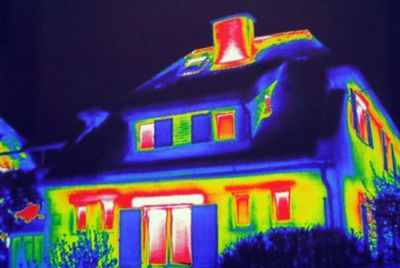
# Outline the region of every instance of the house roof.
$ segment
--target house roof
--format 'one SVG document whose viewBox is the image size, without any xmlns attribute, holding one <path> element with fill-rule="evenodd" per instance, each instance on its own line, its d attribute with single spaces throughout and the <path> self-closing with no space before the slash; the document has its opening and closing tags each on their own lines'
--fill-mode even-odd
<svg viewBox="0 0 400 268">
<path fill-rule="evenodd" d="M 219 26 L 214 26 L 214 46 L 195 50 L 173 64 L 139 87 L 126 97 L 102 125 L 88 134 L 78 143 L 71 143 L 66 154 L 56 167 L 52 168 L 46 178 L 62 178 L 80 175 L 95 175 L 103 172 L 121 170 L 142 171 L 172 169 L 182 166 L 194 168 L 225 163 L 245 163 L 250 161 L 279 160 L 314 157 L 318 141 L 333 134 L 337 123 L 341 100 L 340 93 L 326 92 L 325 69 L 333 63 L 329 52 L 308 30 L 294 31 L 254 38 L 247 33 L 238 32 L 238 40 L 224 40 L 231 37 L 222 36 L 218 41 Z M 226 153 L 213 156 L 207 155 L 192 157 L 176 160 L 157 160 L 146 163 L 127 163 L 124 159 L 127 153 L 128 125 L 124 120 L 124 116 L 138 108 L 148 106 L 153 108 L 160 104 L 178 105 L 185 102 L 190 103 L 194 101 L 208 101 L 214 98 L 238 99 L 244 104 L 257 94 L 257 84 L 266 73 L 282 83 L 282 90 L 278 90 L 273 98 L 275 102 L 273 115 L 266 120 L 257 136 L 252 140 L 252 144 L 246 151 Z M 223 25 L 227 20 L 230 32 L 246 28 L 252 34 L 252 21 L 248 18 L 230 18 L 221 20 Z M 236 49 L 243 50 L 232 53 L 231 42 L 236 43 Z M 232 61 L 221 59 L 229 56 Z M 326 120 L 328 115 L 333 120 Z M 222 51 L 225 45 L 227 51 Z"/>
</svg>

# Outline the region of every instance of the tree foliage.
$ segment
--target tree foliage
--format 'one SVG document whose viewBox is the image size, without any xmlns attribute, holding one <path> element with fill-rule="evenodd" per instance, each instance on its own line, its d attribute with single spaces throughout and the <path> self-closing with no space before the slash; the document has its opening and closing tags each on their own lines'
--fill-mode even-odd
<svg viewBox="0 0 400 268">
<path fill-rule="evenodd" d="M 340 231 L 323 229 L 283 229 L 274 229 L 266 233 L 260 233 L 256 235 L 245 238 L 232 245 L 223 252 L 220 258 L 220 267 L 225 268 L 269 267 L 364 267 L 372 263 L 371 256 L 368 247 L 364 245 L 356 238 L 352 236 L 348 236 Z"/>
<path fill-rule="evenodd" d="M 104 231 L 97 231 L 89 230 L 85 232 L 79 232 L 77 236 L 77 240 L 73 242 L 68 242 L 67 237 L 65 236 L 57 240 L 50 251 L 49 261 L 49 267 L 60 268 L 95 268 L 99 267 L 106 268 L 117 267 L 117 259 L 112 257 L 114 249 L 109 243 L 109 234 Z"/>
</svg>

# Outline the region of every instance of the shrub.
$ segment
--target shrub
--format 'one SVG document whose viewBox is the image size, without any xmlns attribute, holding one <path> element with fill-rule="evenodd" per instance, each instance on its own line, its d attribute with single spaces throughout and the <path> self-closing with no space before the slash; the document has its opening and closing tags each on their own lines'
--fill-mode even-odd
<svg viewBox="0 0 400 268">
<path fill-rule="evenodd" d="M 79 232 L 76 242 L 68 243 L 65 236 L 58 240 L 52 247 L 49 258 L 49 267 L 60 268 L 95 268 L 99 267 L 106 268 L 117 267 L 117 259 L 111 257 L 113 253 L 113 248 L 109 244 L 109 234 L 103 231 L 92 231 L 88 230 L 87 232 Z"/>
<path fill-rule="evenodd" d="M 260 233 L 256 235 L 245 238 L 232 245 L 223 252 L 220 258 L 220 267 L 224 268 L 269 267 L 364 267 L 370 265 L 372 262 L 368 247 L 352 236 L 348 236 L 340 231 L 323 229 L 320 228 L 308 230 L 304 229 L 286 229 L 285 228 L 272 230 L 266 233 Z"/>
</svg>

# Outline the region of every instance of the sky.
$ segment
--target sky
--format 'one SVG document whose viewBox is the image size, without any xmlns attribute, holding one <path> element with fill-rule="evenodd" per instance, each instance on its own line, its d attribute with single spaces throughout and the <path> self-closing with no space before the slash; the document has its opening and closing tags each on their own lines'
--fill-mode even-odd
<svg viewBox="0 0 400 268">
<path fill-rule="evenodd" d="M 400 64 L 399 33 L 400 18 L 396 13 L 395 1 L 328 1 L 226 1 L 129 0 L 121 1 L 69 1 L 51 0 L 31 1 L 3 0 L 0 5 L 0 115 L 33 145 L 62 141 L 72 136 L 82 125 L 75 115 L 80 111 L 96 107 L 108 109 L 115 106 L 122 97 L 178 59 L 195 49 L 212 45 L 212 34 L 210 21 L 233 14 L 248 12 L 256 18 L 255 31 L 256 36 L 265 35 L 292 30 L 308 29 L 343 61 L 359 68 L 396 124 L 400 126 L 399 92 L 400 76 L 397 71 Z"/>
</svg>

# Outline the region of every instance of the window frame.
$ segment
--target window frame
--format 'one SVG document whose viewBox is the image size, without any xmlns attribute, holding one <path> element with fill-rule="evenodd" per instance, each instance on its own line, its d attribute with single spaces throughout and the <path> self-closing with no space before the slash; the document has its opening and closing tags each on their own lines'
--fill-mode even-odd
<svg viewBox="0 0 400 268">
<path fill-rule="evenodd" d="M 373 148 L 373 140 L 372 131 L 371 118 L 368 107 L 368 104 L 363 96 L 359 93 L 351 89 L 351 101 L 352 111 L 353 127 L 358 136 L 361 140 L 363 142 L 372 148 Z"/>
<path fill-rule="evenodd" d="M 246 228 L 251 227 L 252 223 L 251 216 L 251 194 L 248 192 L 235 192 L 237 193 L 232 193 L 232 199 L 233 203 L 232 207 L 232 211 L 231 215 L 233 216 L 232 219 L 234 224 L 233 224 L 235 228 Z M 238 205 L 239 199 L 248 199 L 246 200 L 247 206 L 247 214 L 246 218 L 242 223 L 240 219 L 240 218 L 242 214 L 241 214 L 239 210 L 242 207 Z"/>
<path fill-rule="evenodd" d="M 280 223 L 289 222 L 292 220 L 292 213 L 291 190 L 289 189 L 275 189 L 271 191 L 272 202 L 273 204 L 273 213 L 275 221 Z M 281 213 L 279 212 L 280 208 L 279 203 L 279 199 L 277 198 L 277 194 L 281 194 L 283 193 L 287 193 L 287 200 L 288 200 L 287 204 L 286 213 L 282 212 Z M 282 213 L 286 214 L 289 216 L 284 218 L 280 216 L 278 216 Z"/>
<path fill-rule="evenodd" d="M 228 110 L 214 111 L 213 113 L 213 117 L 214 137 L 214 141 L 224 141 L 235 140 L 236 138 L 236 114 L 235 110 L 230 109 Z M 232 118 L 232 135 L 228 137 L 221 137 L 219 126 L 219 121 L 218 117 L 222 117 L 220 116 L 231 116 Z"/>
<path fill-rule="evenodd" d="M 144 122 L 138 123 L 138 136 L 137 149 L 140 151 L 146 151 L 153 150 L 155 147 L 155 130 L 154 121 L 150 121 L 152 122 Z M 143 137 L 145 130 L 141 131 L 143 130 L 141 129 L 145 127 L 150 127 L 152 132 L 151 143 L 151 145 L 149 146 L 144 147 L 143 144 Z"/>
</svg>

